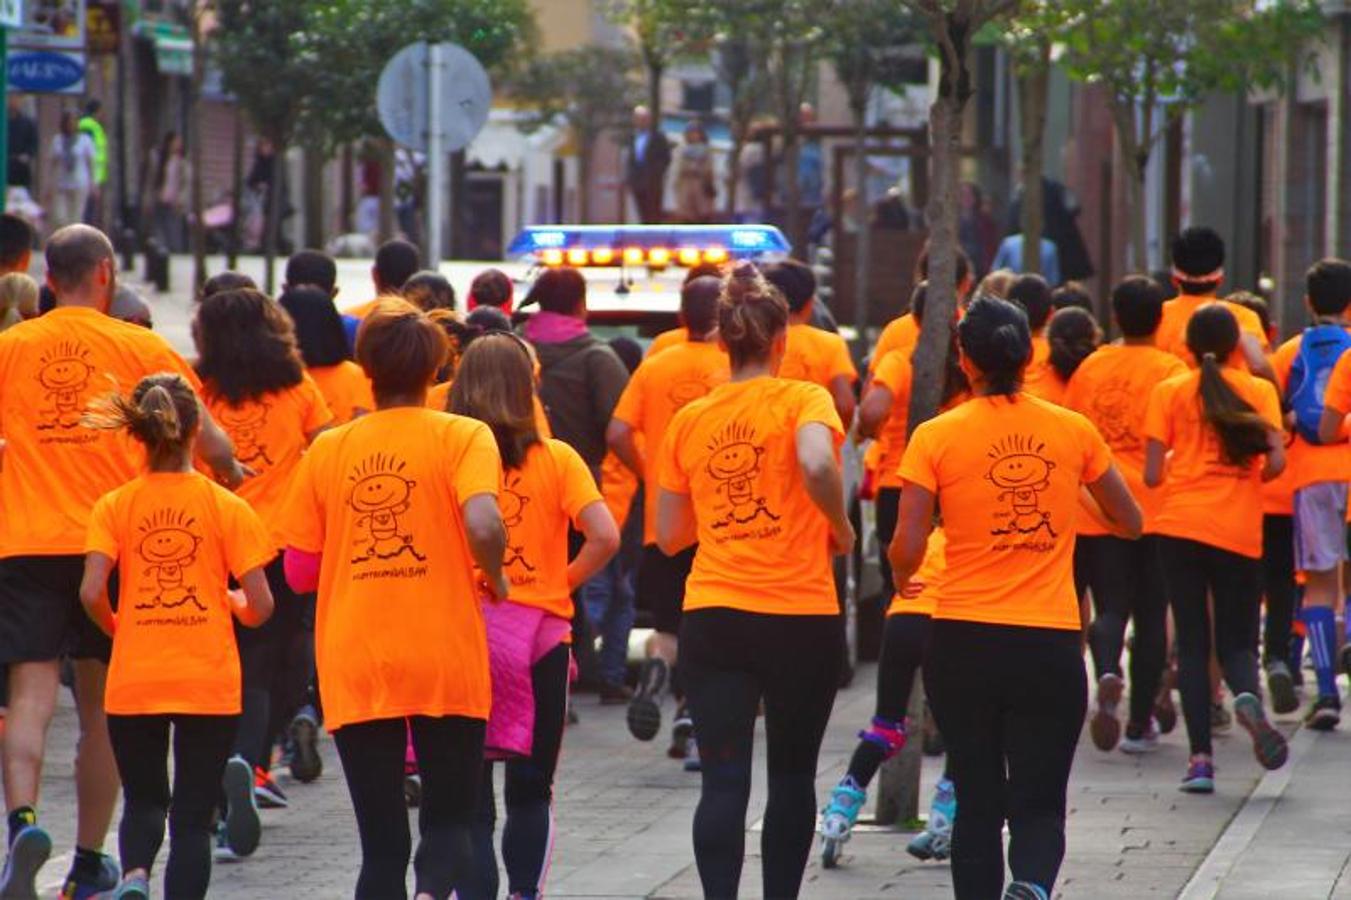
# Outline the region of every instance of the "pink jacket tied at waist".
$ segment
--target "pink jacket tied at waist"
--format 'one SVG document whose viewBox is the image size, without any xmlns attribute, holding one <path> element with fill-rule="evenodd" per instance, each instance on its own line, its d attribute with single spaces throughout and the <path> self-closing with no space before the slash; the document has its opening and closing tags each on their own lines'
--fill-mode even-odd
<svg viewBox="0 0 1351 900">
<path fill-rule="evenodd" d="M 487 633 L 492 683 L 492 705 L 485 736 L 485 759 L 499 759 L 529 755 L 532 751 L 535 710 L 531 673 L 532 666 L 570 634 L 570 622 L 540 609 L 507 600 L 499 603 L 485 602 L 482 607 Z"/>
</svg>

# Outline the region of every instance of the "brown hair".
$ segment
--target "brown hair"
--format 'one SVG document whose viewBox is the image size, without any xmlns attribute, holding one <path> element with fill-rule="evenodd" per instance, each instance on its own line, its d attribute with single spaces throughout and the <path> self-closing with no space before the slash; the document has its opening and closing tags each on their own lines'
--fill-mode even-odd
<svg viewBox="0 0 1351 900">
<path fill-rule="evenodd" d="M 1268 425 L 1250 404 L 1237 394 L 1224 378 L 1221 369 L 1223 363 L 1235 350 L 1241 336 L 1235 315 L 1219 303 L 1210 303 L 1198 308 L 1189 321 L 1186 330 L 1186 344 L 1200 365 L 1199 397 L 1204 419 L 1214 430 L 1219 438 L 1223 461 L 1234 466 L 1246 466 L 1269 449 Z"/>
<path fill-rule="evenodd" d="M 490 427 L 497 442 L 503 466 L 508 470 L 521 468 L 531 446 L 540 442 L 535 422 L 533 361 L 523 342 L 511 333 L 486 334 L 474 340 L 463 355 L 450 393 L 449 412 L 478 419 Z"/>
<path fill-rule="evenodd" d="M 199 305 L 193 325 L 193 335 L 200 354 L 196 369 L 211 393 L 219 395 L 233 406 L 299 385 L 304 378 L 304 364 L 298 349 L 292 320 L 282 307 L 257 290 L 245 288 L 221 292 L 206 297 Z"/>
<path fill-rule="evenodd" d="M 513 298 L 514 289 L 511 279 L 503 272 L 493 267 L 478 274 L 471 283 L 469 294 L 474 304 L 496 307 L 504 307 L 510 304 Z"/>
<path fill-rule="evenodd" d="M 416 307 L 400 298 L 382 300 L 365 319 L 358 331 L 356 351 L 356 359 L 371 382 L 376 399 L 398 395 L 410 395 L 425 391 L 447 359 L 449 351 L 446 333 Z"/>
<path fill-rule="evenodd" d="M 243 273 L 231 270 L 225 270 L 211 277 L 203 284 L 199 295 L 196 299 L 200 302 L 216 294 L 241 289 L 257 289 L 257 285 L 253 278 Z"/>
<path fill-rule="evenodd" d="M 116 392 L 93 401 L 81 421 L 85 427 L 104 430 L 126 430 L 147 449 L 151 468 L 179 463 L 195 438 L 200 422 L 200 408 L 197 396 L 186 380 L 178 373 L 160 373 L 141 379 L 129 399 Z"/>
<path fill-rule="evenodd" d="M 456 293 L 450 282 L 438 272 L 427 270 L 417 272 L 406 281 L 402 289 L 402 296 L 410 302 L 427 312 L 437 309 L 455 310 L 456 306 Z"/>
<path fill-rule="evenodd" d="M 776 338 L 786 330 L 789 316 L 788 306 L 780 291 L 769 283 L 752 263 L 744 261 L 737 264 L 724 280 L 719 301 L 718 319 L 721 339 L 727 349 L 733 370 L 766 360 Z"/>
</svg>

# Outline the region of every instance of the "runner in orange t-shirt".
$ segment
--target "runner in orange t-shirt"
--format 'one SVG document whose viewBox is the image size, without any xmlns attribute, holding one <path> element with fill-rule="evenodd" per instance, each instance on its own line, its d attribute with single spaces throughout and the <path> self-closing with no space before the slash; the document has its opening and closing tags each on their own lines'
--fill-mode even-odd
<svg viewBox="0 0 1351 900">
<path fill-rule="evenodd" d="M 846 514 L 838 452 L 846 434 L 826 390 L 816 385 L 773 377 L 785 355 L 789 314 L 782 296 L 749 262 L 739 264 L 725 282 L 719 306 L 719 336 L 731 359 L 732 381 L 682 409 L 672 420 L 660 449 L 657 543 L 669 555 L 698 543 L 685 597 L 680 650 L 681 675 L 703 759 L 716 760 L 716 777 L 705 774 L 695 822 L 694 849 L 705 896 L 736 896 L 742 864 L 741 854 L 708 850 L 742 846 L 752 762 L 750 735 L 762 702 L 768 739 L 769 776 L 778 798 L 766 811 L 762 852 L 763 892 L 766 897 L 797 897 L 814 825 L 816 762 L 838 683 L 843 651 L 841 620 L 830 558 L 852 550 L 855 537 Z"/>
<path fill-rule="evenodd" d="M 1102 331 L 1092 313 L 1076 307 L 1054 312 L 1046 330 L 1048 353 L 1045 376 L 1037 386 L 1027 388 L 1028 393 L 1064 407 L 1067 389 L 1077 369 L 1098 350 L 1102 340 Z"/>
<path fill-rule="evenodd" d="M 1111 297 L 1114 319 L 1123 337 L 1120 343 L 1102 347 L 1083 361 L 1069 381 L 1062 405 L 1088 417 L 1113 452 L 1113 457 L 1144 514 L 1144 536 L 1132 541 L 1116 535 L 1096 517 L 1097 510 L 1088 504 L 1081 516 L 1075 562 L 1091 591 L 1094 613 L 1088 640 L 1098 686 L 1090 735 L 1100 750 L 1111 750 L 1120 745 L 1123 752 L 1138 754 L 1157 749 L 1158 731 L 1152 721 L 1167 656 L 1167 597 L 1153 520 L 1160 494 L 1144 486 L 1145 440 L 1143 429 L 1149 395 L 1155 385 L 1187 370 L 1182 361 L 1152 345 L 1165 300 L 1162 288 L 1146 276 L 1132 276 L 1115 285 Z M 1123 742 L 1117 710 L 1125 688 L 1121 660 L 1128 619 L 1135 629 L 1130 662 L 1130 707 Z"/>
<path fill-rule="evenodd" d="M 78 816 L 75 861 L 62 890 L 108 890 L 115 886 L 102 874 L 108 866 L 100 853 L 115 803 L 116 767 L 108 741 L 102 701 L 110 644 L 83 612 L 79 599 L 85 538 L 93 505 L 102 495 L 135 477 L 143 469 L 144 451 L 126 436 L 84 428 L 82 417 L 89 399 L 118 387 L 129 388 L 148 375 L 174 371 L 196 386 L 197 376 L 159 334 L 106 316 L 115 288 L 117 265 L 110 241 L 96 229 L 78 224 L 61 229 L 47 241 L 47 281 L 56 298 L 56 309 L 0 333 L 0 420 L 6 444 L 0 475 L 0 664 L 8 664 L 10 697 L 3 747 L 10 856 L 0 880 L 0 895 L 33 896 L 33 880 L 51 852 L 51 838 L 36 822 L 43 745 L 58 696 L 60 658 L 73 658 L 81 726 L 76 785 Z M 209 416 L 203 415 L 198 454 L 229 487 L 244 478 L 224 434 Z"/>
<path fill-rule="evenodd" d="M 1211 303 L 1222 302 L 1237 319 L 1241 335 L 1229 364 L 1246 363 L 1249 371 L 1274 383 L 1275 378 L 1265 355 L 1269 345 L 1267 335 L 1257 314 L 1239 304 L 1219 300 L 1217 295 L 1224 278 L 1225 245 L 1215 230 L 1205 227 L 1193 226 L 1183 230 L 1171 243 L 1172 278 L 1179 292 L 1178 296 L 1166 302 L 1155 345 L 1175 355 L 1190 367 L 1197 365 L 1187 346 L 1186 331 L 1189 320 L 1200 307 Z"/>
<path fill-rule="evenodd" d="M 479 792 L 485 728 L 492 694 L 481 602 L 498 602 L 509 594 L 501 567 L 506 535 L 497 503 L 502 471 L 492 431 L 482 423 L 425 409 L 425 392 L 448 355 L 444 333 L 421 312 L 400 300 L 376 309 L 363 325 L 356 355 L 374 385 L 378 411 L 320 435 L 300 462 L 283 517 L 288 581 L 297 592 L 319 589 L 315 628 L 317 666 L 327 726 L 332 731 L 353 800 L 364 860 L 355 893 L 365 897 L 403 896 L 410 838 L 402 790 L 407 730 L 411 734 L 422 775 L 421 844 L 415 857 L 417 891 L 441 898 L 467 888 L 474 876 L 470 827 Z"/>
<path fill-rule="evenodd" d="M 232 439 L 238 458 L 253 474 L 237 491 L 272 529 L 275 547 L 280 551 L 286 545 L 279 529 L 286 492 L 307 447 L 334 420 L 321 392 L 306 373 L 296 345 L 292 324 L 281 307 L 256 290 L 244 289 L 219 293 L 201 301 L 192 329 L 199 354 L 197 366 L 208 408 Z M 279 609 L 266 625 L 240 634 L 240 655 L 243 673 L 244 708 L 231 767 L 246 766 L 255 781 L 259 801 L 285 807 L 288 799 L 270 776 L 272 746 L 279 733 L 289 728 L 305 701 L 313 675 L 313 595 L 297 595 L 288 589 L 280 555 L 266 568 L 268 583 Z M 317 777 L 316 717 L 311 711 L 295 730 L 302 733 L 306 765 L 293 766 L 304 781 Z M 255 803 L 250 796 L 226 796 L 228 806 Z M 230 785 L 246 780 L 231 773 Z"/>
<path fill-rule="evenodd" d="M 936 509 L 941 505 L 946 542 L 946 572 L 936 606 L 924 671 L 926 691 L 945 742 L 953 781 L 960 786 L 961 840 L 992 848 L 990 859 L 1002 858 L 1002 828 L 1009 824 L 1012 895 L 1050 896 L 1063 858 L 1064 818 L 1031 811 L 1064 809 L 1069 771 L 1083 722 L 1086 688 L 1080 643 L 1081 623 L 1072 570 L 1080 492 L 1085 485 L 1121 533 L 1133 536 L 1140 532 L 1140 514 L 1101 437 L 1086 418 L 1023 393 L 1020 382 L 1032 352 L 1027 316 L 1018 304 L 982 296 L 973 302 L 959 326 L 960 360 L 976 398 L 917 427 L 900 466 L 904 481 L 897 531 L 890 552 L 897 583 L 907 583 L 921 565 Z M 952 858 L 954 883 L 971 896 L 1001 896 L 1004 866 L 987 864 L 985 856 Z"/>
<path fill-rule="evenodd" d="M 164 890 L 166 897 L 205 897 L 211 869 L 211 835 L 220 789 L 242 709 L 240 666 L 233 621 L 256 628 L 271 616 L 274 601 L 262 568 L 277 555 L 275 544 L 259 516 L 244 502 L 192 469 L 192 450 L 200 425 L 199 404 L 191 386 L 181 375 L 164 374 L 143 379 L 128 400 L 115 396 L 90 418 L 95 427 L 124 430 L 145 446 L 150 471 L 101 498 L 92 510 L 80 596 L 89 615 L 113 640 L 104 706 L 125 797 L 120 839 L 123 889 L 128 896 L 149 896 L 149 875 L 163 839 L 166 811 L 173 823 Z M 259 839 L 259 820 L 252 804 L 231 810 L 224 827 L 246 854 Z M 108 579 L 118 565 L 121 602 L 115 615 L 108 595 Z M 174 780 L 171 802 L 167 789 L 171 725 L 173 732 Z M 233 597 L 227 586 L 231 573 L 238 579 L 242 591 Z M 244 788 L 252 791 L 251 773 L 245 770 Z"/>
<path fill-rule="evenodd" d="M 369 380 L 357 365 L 351 361 L 349 348 L 341 317 L 329 296 L 317 288 L 305 287 L 291 287 L 284 292 L 278 302 L 291 318 L 294 325 L 295 338 L 309 375 L 318 387 L 334 417 L 334 425 L 343 424 L 374 409 L 374 403 Z"/>
<path fill-rule="evenodd" d="M 852 426 L 856 403 L 854 389 L 859 378 L 846 341 L 839 335 L 811 326 L 813 306 L 816 302 L 816 279 L 810 267 L 796 260 L 791 259 L 766 267 L 765 278 L 783 294 L 790 311 L 786 354 L 778 374 L 782 378 L 806 381 L 820 385 L 829 391 L 841 421 L 847 429 Z"/>
<path fill-rule="evenodd" d="M 512 756 L 506 770 L 507 814 L 501 848 L 511 896 L 538 896 L 549 865 L 552 846 L 552 790 L 566 720 L 573 607 L 571 595 L 604 567 L 619 547 L 619 532 L 586 464 L 574 449 L 559 440 L 540 440 L 532 422 L 533 359 L 521 338 L 503 333 L 477 338 L 464 354 L 451 396 L 451 412 L 483 421 L 493 429 L 506 477 L 498 500 L 507 534 L 504 568 L 510 587 L 506 602 L 484 608 L 496 692 L 515 682 L 529 685 L 533 710 L 527 756 Z M 485 763 L 476 829 L 482 896 L 497 897 L 497 860 L 492 850 L 495 815 L 491 761 Z M 520 705 L 515 695 L 495 696 L 492 723 L 512 723 Z M 569 562 L 569 526 L 575 527 L 584 539 L 575 557 Z M 527 653 L 516 657 L 508 648 L 524 644 Z M 510 749 L 489 744 L 489 751 Z M 490 725 L 490 738 L 498 732 Z"/>
<path fill-rule="evenodd" d="M 411 242 L 398 238 L 387 241 L 378 248 L 371 271 L 372 281 L 376 298 L 342 311 L 347 315 L 364 320 L 386 300 L 399 297 L 406 282 L 421 269 L 420 250 Z"/>
<path fill-rule="evenodd" d="M 628 714 L 628 729 L 640 740 L 652 740 L 660 730 L 662 697 L 676 664 L 680 626 L 686 584 L 697 549 L 691 546 L 670 557 L 657 546 L 656 525 L 658 507 L 660 451 L 670 422 L 681 409 L 727 381 L 731 375 L 726 352 L 716 344 L 718 303 L 723 283 L 710 275 L 687 281 L 681 289 L 681 315 L 690 339 L 656 355 L 649 355 L 633 375 L 620 398 L 607 431 L 607 441 L 615 454 L 644 480 L 644 548 L 637 575 L 636 594 L 652 611 L 654 631 L 645 648 L 646 658 Z M 670 755 L 685 758 L 691 721 L 679 694 Z"/>
<path fill-rule="evenodd" d="M 1027 313 L 1032 341 L 1032 356 L 1024 375 L 1023 388 L 1027 393 L 1052 402 L 1058 402 L 1059 396 L 1063 391 L 1063 381 L 1059 381 L 1050 363 L 1050 345 L 1046 335 L 1047 326 L 1054 311 L 1051 286 L 1039 275 L 1030 273 L 1016 276 L 1009 287 L 1007 299 L 1022 306 Z"/>
<path fill-rule="evenodd" d="M 1280 403 L 1274 386 L 1228 363 L 1241 335 L 1236 318 L 1224 305 L 1210 304 L 1198 309 L 1187 324 L 1187 342 L 1200 368 L 1160 383 L 1152 392 L 1145 417 L 1146 455 L 1144 484 L 1156 488 L 1166 480 L 1166 491 L 1155 520 L 1176 632 L 1179 685 L 1192 756 L 1181 790 L 1190 793 L 1212 793 L 1210 646 L 1213 632 L 1214 650 L 1234 697 L 1235 717 L 1250 732 L 1257 761 L 1270 770 L 1282 766 L 1287 754 L 1285 738 L 1267 722 L 1260 698 L 1256 648 L 1260 612 L 1262 537 L 1262 482 L 1278 476 L 1285 465 Z"/>
</svg>

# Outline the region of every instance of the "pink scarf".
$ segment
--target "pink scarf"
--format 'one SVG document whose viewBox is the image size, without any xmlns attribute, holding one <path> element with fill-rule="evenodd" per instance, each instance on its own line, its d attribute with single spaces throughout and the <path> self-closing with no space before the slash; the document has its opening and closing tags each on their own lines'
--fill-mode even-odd
<svg viewBox="0 0 1351 900">
<path fill-rule="evenodd" d="M 541 311 L 531 316 L 524 328 L 524 338 L 534 344 L 555 344 L 568 342 L 588 334 L 585 321 L 572 316 L 546 311 Z"/>
</svg>

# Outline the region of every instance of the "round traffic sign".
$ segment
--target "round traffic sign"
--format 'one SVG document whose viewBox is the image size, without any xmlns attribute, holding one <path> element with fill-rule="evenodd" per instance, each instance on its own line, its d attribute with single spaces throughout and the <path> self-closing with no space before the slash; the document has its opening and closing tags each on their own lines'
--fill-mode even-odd
<svg viewBox="0 0 1351 900">
<path fill-rule="evenodd" d="M 394 140 L 414 150 L 427 151 L 430 126 L 429 89 L 432 65 L 438 65 L 441 97 L 440 129 L 446 152 L 453 152 L 465 148 L 486 124 L 491 105 L 491 86 L 487 73 L 477 59 L 461 46 L 448 43 L 440 45 L 440 54 L 434 54 L 426 41 L 407 45 L 393 56 L 382 71 L 377 88 L 377 107 L 382 124 Z"/>
</svg>

